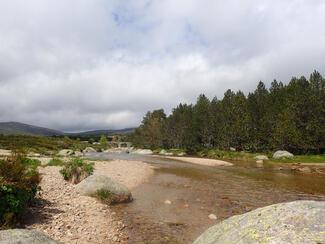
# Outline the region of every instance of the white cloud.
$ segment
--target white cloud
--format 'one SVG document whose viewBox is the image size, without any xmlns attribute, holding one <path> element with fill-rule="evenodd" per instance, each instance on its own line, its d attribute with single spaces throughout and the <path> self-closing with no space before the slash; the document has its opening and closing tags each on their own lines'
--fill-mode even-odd
<svg viewBox="0 0 325 244">
<path fill-rule="evenodd" d="M 241 89 L 247 92 L 253 89 L 259 80 L 271 81 L 274 77 L 286 81 L 293 75 L 307 75 L 315 69 L 324 72 L 325 36 L 325 5 L 324 1 L 312 0 L 272 1 L 268 0 L 222 1 L 195 0 L 137 1 L 125 0 L 119 1 L 91 0 L 32 0 L 27 2 L 22 0 L 0 1 L 0 120 L 5 121 L 13 120 L 37 124 L 64 130 L 81 130 L 101 128 L 119 128 L 137 125 L 147 110 L 162 107 L 168 111 L 179 102 L 193 102 L 200 93 L 221 97 L 226 89 Z"/>
</svg>

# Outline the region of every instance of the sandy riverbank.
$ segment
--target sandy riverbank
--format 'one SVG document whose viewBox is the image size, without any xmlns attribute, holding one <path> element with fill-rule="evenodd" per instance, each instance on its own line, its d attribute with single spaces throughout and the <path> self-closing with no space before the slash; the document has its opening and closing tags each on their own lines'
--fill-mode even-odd
<svg viewBox="0 0 325 244">
<path fill-rule="evenodd" d="M 234 164 L 224 161 L 220 160 L 203 158 L 187 157 L 180 157 L 166 156 L 162 156 L 165 158 L 176 160 L 177 160 L 190 163 L 203 165 L 208 166 L 231 166 Z M 159 157 L 161 157 L 160 155 Z"/>
<path fill-rule="evenodd" d="M 77 192 L 75 186 L 63 180 L 59 172 L 60 167 L 51 167 L 39 168 L 43 178 L 40 185 L 42 189 L 39 199 L 40 204 L 36 206 L 32 207 L 30 216 L 27 220 L 26 227 L 30 229 L 36 229 L 43 232 L 56 240 L 66 243 L 123 243 L 127 240 L 127 236 L 121 231 L 124 227 L 123 223 L 117 219 L 114 212 L 106 205 L 101 203 L 94 198 L 82 196 Z M 95 170 L 94 174 L 100 174 L 109 176 L 121 183 L 132 189 L 150 178 L 153 173 L 153 169 L 148 165 L 144 163 L 135 161 L 125 161 L 120 160 L 107 162 L 103 161 L 95 162 Z"/>
</svg>

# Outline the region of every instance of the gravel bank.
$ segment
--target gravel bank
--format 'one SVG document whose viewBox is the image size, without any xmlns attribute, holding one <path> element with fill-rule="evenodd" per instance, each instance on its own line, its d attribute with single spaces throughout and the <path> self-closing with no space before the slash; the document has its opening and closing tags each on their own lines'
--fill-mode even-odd
<svg viewBox="0 0 325 244">
<path fill-rule="evenodd" d="M 59 172 L 60 167 L 50 167 L 40 168 L 43 178 L 40 185 L 42 189 L 38 204 L 31 208 L 31 213 L 26 218 L 26 228 L 39 230 L 56 240 L 66 243 L 126 243 L 128 236 L 123 232 L 124 224 L 116 218 L 116 213 L 111 210 L 109 206 L 101 203 L 94 198 L 82 196 L 77 193 L 75 186 L 63 180 Z M 153 169 L 148 165 L 140 162 L 122 161 L 113 161 L 109 162 L 95 162 L 95 174 L 107 175 L 132 189 L 146 180 L 153 174 Z"/>
</svg>

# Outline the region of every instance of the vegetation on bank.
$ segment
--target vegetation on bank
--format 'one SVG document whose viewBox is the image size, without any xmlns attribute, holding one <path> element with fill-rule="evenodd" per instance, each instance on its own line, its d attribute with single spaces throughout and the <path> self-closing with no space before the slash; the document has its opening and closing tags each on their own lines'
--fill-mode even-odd
<svg viewBox="0 0 325 244">
<path fill-rule="evenodd" d="M 276 159 L 272 158 L 273 154 L 272 152 L 262 153 L 254 153 L 241 151 L 239 152 L 227 151 L 212 149 L 207 149 L 199 151 L 195 156 L 214 159 L 219 159 L 237 161 L 256 161 L 255 157 L 259 155 L 264 155 L 268 157 L 269 158 L 268 162 L 281 163 L 325 163 L 325 154 L 321 155 L 297 155 L 292 158 L 288 158 Z"/>
<path fill-rule="evenodd" d="M 58 158 L 52 158 L 47 165 L 48 166 L 64 166 L 65 164 L 66 163 L 62 160 Z"/>
<path fill-rule="evenodd" d="M 0 149 L 6 149 L 14 151 L 18 151 L 26 154 L 31 152 L 35 153 L 39 153 L 43 155 L 52 155 L 63 149 L 70 149 L 74 151 L 82 151 L 88 147 L 93 147 L 97 151 L 101 151 L 107 149 L 108 145 L 107 139 L 103 135 L 98 143 L 93 144 L 94 140 L 82 141 L 77 138 L 70 138 L 66 136 L 58 137 L 60 136 L 52 137 L 39 136 L 21 135 L 0 135 Z"/>
<path fill-rule="evenodd" d="M 181 104 L 174 108 L 171 114 L 167 117 L 162 109 L 148 112 L 143 119 L 142 123 L 129 138 L 135 146 L 154 149 L 159 148 L 183 148 L 190 154 L 195 154 L 204 149 L 218 149 L 222 151 L 227 151 L 232 147 L 239 151 L 256 152 L 267 151 L 286 150 L 296 154 L 321 154 L 325 152 L 325 79 L 315 70 L 307 81 L 306 77 L 294 78 L 286 85 L 281 82 L 274 80 L 268 90 L 263 82 L 259 82 L 256 90 L 246 96 L 240 91 L 236 92 L 229 90 L 225 93 L 223 99 L 214 98 L 210 101 L 205 95 L 200 95 L 195 105 Z"/>
<path fill-rule="evenodd" d="M 18 222 L 20 218 L 34 198 L 38 190 L 38 185 L 40 181 L 40 176 L 36 168 L 39 163 L 35 160 L 25 158 L 23 155 L 16 154 L 12 156 L 2 160 L 0 160 L 0 229 L 8 228 L 12 226 Z"/>
<path fill-rule="evenodd" d="M 86 178 L 93 173 L 94 168 L 92 163 L 87 163 L 83 160 L 79 158 L 74 158 L 76 159 L 72 159 L 64 164 L 62 169 L 60 171 L 65 180 L 72 182 L 74 184 L 76 184 L 80 182 L 84 179 Z"/>
</svg>

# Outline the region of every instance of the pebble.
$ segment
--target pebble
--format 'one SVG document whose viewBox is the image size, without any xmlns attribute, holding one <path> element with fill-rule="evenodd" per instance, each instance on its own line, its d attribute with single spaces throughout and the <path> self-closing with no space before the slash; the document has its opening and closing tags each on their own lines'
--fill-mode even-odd
<svg viewBox="0 0 325 244">
<path fill-rule="evenodd" d="M 169 200 L 165 200 L 165 202 L 163 203 L 170 205 L 172 202 Z"/>
<path fill-rule="evenodd" d="M 210 214 L 208 217 L 210 218 L 208 219 L 215 220 L 217 219 L 217 216 L 214 214 Z"/>
</svg>

